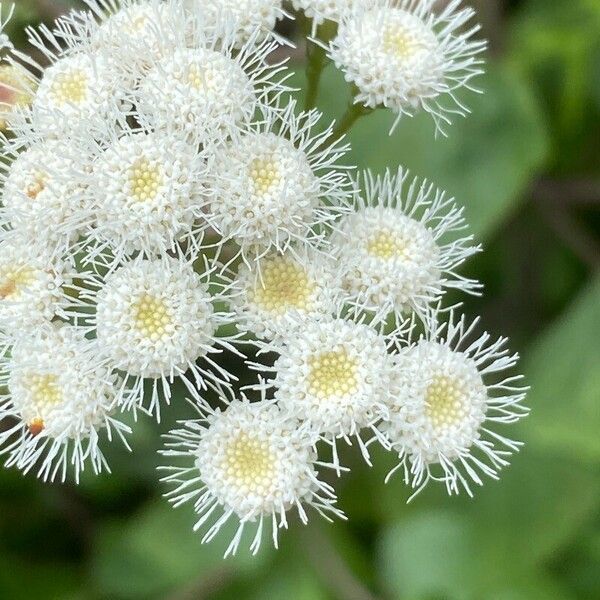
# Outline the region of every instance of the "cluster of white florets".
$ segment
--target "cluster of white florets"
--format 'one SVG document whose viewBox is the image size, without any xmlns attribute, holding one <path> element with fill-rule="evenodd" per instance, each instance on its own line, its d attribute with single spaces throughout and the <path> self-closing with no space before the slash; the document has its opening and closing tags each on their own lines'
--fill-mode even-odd
<svg viewBox="0 0 600 600">
<path fill-rule="evenodd" d="M 273 27 L 287 15 L 280 1 L 86 0 L 90 10 L 65 15 L 53 27 L 27 30 L 40 64 L 1 38 L 0 90 L 3 160 L 0 169 L 0 418 L 4 419 L 0 443 L 7 464 L 48 479 L 78 477 L 88 463 L 95 473 L 108 468 L 100 447 L 101 438 L 126 440 L 128 414 L 148 413 L 158 419 L 172 399 L 173 384 L 181 380 L 199 414 L 168 435 L 163 455 L 171 459 L 163 481 L 175 486 L 167 495 L 175 505 L 192 502 L 208 542 L 230 517 L 240 523 L 227 552 L 236 551 L 247 524 L 255 524 L 251 550 L 258 551 L 264 528 L 271 528 L 274 544 L 292 509 L 306 523 L 308 506 L 327 518 L 342 517 L 332 485 L 322 478 L 327 467 L 340 477 L 344 468 L 337 442 L 356 443 L 370 466 L 377 446 L 396 453 L 407 484 L 418 491 L 430 480 L 440 480 L 452 494 L 499 472 L 518 445 L 490 427 L 522 418 L 524 392 L 512 378 L 497 375 L 517 362 L 500 341 L 472 336 L 472 327 L 442 307 L 448 289 L 477 294 L 481 286 L 457 272 L 463 262 L 480 249 L 465 232 L 462 209 L 434 184 L 411 178 L 405 169 L 355 175 L 341 161 L 349 149 L 340 130 L 322 120 L 318 109 L 300 111 L 290 95 L 286 62 L 272 56 L 286 47 Z M 356 104 L 391 107 L 400 117 L 422 109 L 432 113 L 438 127 L 461 108 L 443 106 L 478 73 L 483 42 L 470 40 L 476 28 L 463 29 L 472 12 L 453 0 L 438 11 L 432 0 L 294 1 L 294 8 L 316 26 L 329 21 L 327 39 L 316 39 L 354 85 Z M 234 355 L 259 378 L 242 393 L 228 367 Z"/>
<path fill-rule="evenodd" d="M 471 80 L 482 73 L 482 60 L 479 56 L 486 46 L 486 42 L 471 39 L 480 27 L 469 25 L 475 10 L 461 6 L 463 0 L 451 0 L 440 7 L 435 0 L 367 0 L 355 3 L 340 17 L 337 35 L 329 41 L 328 50 L 329 56 L 344 73 L 346 80 L 357 87 L 355 102 L 371 108 L 382 106 L 390 108 L 398 115 L 392 131 L 402 115 L 411 115 L 422 109 L 433 116 L 437 132 L 443 133 L 453 115 L 464 115 L 469 112 L 455 93 L 461 88 L 471 88 Z"/>
</svg>

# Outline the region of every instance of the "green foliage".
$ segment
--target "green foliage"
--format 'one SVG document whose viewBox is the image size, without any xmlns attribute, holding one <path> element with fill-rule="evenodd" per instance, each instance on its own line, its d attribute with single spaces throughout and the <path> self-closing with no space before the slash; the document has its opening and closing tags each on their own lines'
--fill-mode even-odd
<svg viewBox="0 0 600 600">
<path fill-rule="evenodd" d="M 224 535 L 219 537 L 213 544 L 201 545 L 200 536 L 192 532 L 190 525 L 193 521 L 193 513 L 189 508 L 174 510 L 164 502 L 150 504 L 139 513 L 123 522 L 107 522 L 99 533 L 92 562 L 91 573 L 92 580 L 103 593 L 112 598 L 135 599 L 160 597 L 167 591 L 213 577 L 220 577 L 224 570 L 237 576 L 259 573 L 267 565 L 273 552 L 267 545 L 260 554 L 254 557 L 242 552 L 227 562 L 223 562 L 223 555 L 236 527 L 233 521 L 224 528 Z"/>
<path fill-rule="evenodd" d="M 457 117 L 446 138 L 434 139 L 434 129 L 430 116 L 422 114 L 413 119 L 403 118 L 392 136 L 388 132 L 395 119 L 391 111 L 379 110 L 365 117 L 357 123 L 347 137 L 353 148 L 345 163 L 382 172 L 387 168 L 394 170 L 401 164 L 409 168 L 415 176 L 430 179 L 456 197 L 466 208 L 466 217 L 472 230 L 480 239 L 501 225 L 522 199 L 522 194 L 534 171 L 540 167 L 546 155 L 547 141 L 538 107 L 529 89 L 516 74 L 500 64 L 493 63 L 487 66 L 488 72 L 478 83 L 486 93 L 481 95 L 469 94 L 465 99 L 473 113 L 466 119 Z M 324 113 L 324 122 L 339 119 L 350 99 L 349 90 L 340 72 L 331 65 L 324 73 L 318 106 Z M 302 73 L 293 82 L 299 87 L 304 84 Z"/>
<path fill-rule="evenodd" d="M 529 443 L 549 454 L 571 455 L 574 459 L 597 464 L 600 460 L 600 412 L 599 408 L 600 394 L 600 337 L 599 333 L 600 315 L 600 278 L 596 278 L 577 301 L 575 307 L 537 341 L 529 354 L 528 371 L 532 384 L 530 402 L 534 409 L 535 426 L 528 433 Z"/>
<path fill-rule="evenodd" d="M 598 117 L 600 105 L 598 101 L 598 59 L 600 55 L 600 4 L 594 0 L 574 0 L 568 3 L 557 0 L 531 0 L 522 7 L 511 33 L 510 57 L 515 69 L 521 71 L 527 78 L 535 80 L 538 95 L 547 107 L 547 123 L 557 146 L 554 153 L 555 166 L 563 171 L 562 162 L 569 169 L 580 167 L 582 159 L 586 168 L 597 163 L 592 156 L 573 155 L 569 152 L 582 147 L 582 137 L 586 140 L 585 149 L 598 150 Z"/>
<path fill-rule="evenodd" d="M 474 576 L 466 577 L 462 570 L 475 567 L 482 556 L 475 551 L 472 526 L 464 517 L 444 511 L 422 511 L 411 517 L 400 521 L 390 526 L 382 536 L 380 553 L 381 575 L 383 585 L 393 597 L 413 598 L 430 597 L 465 599 L 471 597 L 473 589 L 480 574 L 479 569 L 474 569 Z"/>
</svg>

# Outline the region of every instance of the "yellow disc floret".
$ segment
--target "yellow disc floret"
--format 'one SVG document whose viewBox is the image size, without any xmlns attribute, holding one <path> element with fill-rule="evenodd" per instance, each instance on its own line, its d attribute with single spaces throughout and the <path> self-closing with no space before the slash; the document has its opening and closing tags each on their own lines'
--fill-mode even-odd
<svg viewBox="0 0 600 600">
<path fill-rule="evenodd" d="M 149 20 L 147 15 L 139 15 L 132 20 L 131 25 L 131 31 L 137 33 L 141 32 L 148 23 Z"/>
<path fill-rule="evenodd" d="M 267 441 L 249 435 L 245 432 L 241 432 L 225 447 L 224 466 L 225 474 L 231 483 L 246 488 L 248 492 L 263 493 L 271 488 L 275 473 L 275 460 Z"/>
<path fill-rule="evenodd" d="M 381 259 L 402 258 L 405 256 L 406 244 L 394 234 L 391 230 L 383 229 L 376 233 L 367 243 L 367 250 L 370 255 Z"/>
<path fill-rule="evenodd" d="M 249 174 L 254 186 L 254 193 L 258 195 L 264 195 L 279 185 L 281 178 L 280 171 L 273 156 L 267 156 L 269 157 L 257 158 L 250 163 Z"/>
<path fill-rule="evenodd" d="M 206 87 L 212 87 L 213 78 L 210 70 L 206 69 L 200 69 L 197 65 L 193 64 L 187 69 L 187 83 L 193 88 L 200 91 Z"/>
<path fill-rule="evenodd" d="M 10 267 L 5 266 L 0 267 L 0 300 L 11 297 L 13 298 L 18 295 L 21 291 L 32 283 L 35 278 L 35 270 L 23 265 Z"/>
<path fill-rule="evenodd" d="M 26 83 L 25 76 L 23 72 L 23 68 L 15 65 L 8 64 L 0 65 L 0 103 L 12 107 L 25 106 L 30 104 L 33 99 L 33 94 L 29 89 L 31 84 Z M 6 129 L 7 125 L 6 119 L 0 117 L 0 130 Z"/>
<path fill-rule="evenodd" d="M 41 193 L 46 189 L 46 183 L 47 175 L 41 172 L 37 172 L 39 173 L 34 174 L 29 184 L 25 187 L 24 192 L 27 197 L 31 200 L 36 200 Z"/>
<path fill-rule="evenodd" d="M 164 301 L 158 298 L 145 294 L 134 304 L 134 318 L 137 329 L 146 337 L 154 341 L 157 340 L 167 333 L 171 322 L 171 316 L 169 308 Z"/>
<path fill-rule="evenodd" d="M 314 284 L 302 266 L 288 259 L 280 258 L 269 261 L 262 269 L 261 278 L 258 278 L 250 295 L 252 301 L 264 309 L 270 312 L 281 314 L 290 309 L 309 310 L 314 289 Z"/>
<path fill-rule="evenodd" d="M 391 22 L 386 25 L 383 30 L 382 45 L 384 52 L 400 59 L 410 59 L 418 53 L 422 51 L 430 50 L 436 43 L 434 34 L 418 19 L 410 18 L 406 23 Z"/>
<path fill-rule="evenodd" d="M 135 200 L 141 202 L 153 200 L 155 198 L 163 180 L 162 171 L 158 165 L 153 164 L 143 157 L 131 167 L 129 179 L 131 194 Z"/>
<path fill-rule="evenodd" d="M 56 375 L 47 373 L 30 373 L 27 377 L 27 386 L 29 394 L 30 402 L 23 411 L 23 418 L 26 422 L 32 435 L 38 435 L 44 428 L 49 413 L 57 405 L 63 401 L 63 395 Z"/>
<path fill-rule="evenodd" d="M 334 396 L 344 396 L 355 393 L 358 389 L 357 374 L 357 360 L 348 354 L 346 350 L 340 350 L 321 353 L 310 358 L 309 363 L 310 368 L 308 381 L 310 393 L 321 398 L 326 398 Z"/>
<path fill-rule="evenodd" d="M 78 104 L 83 102 L 87 99 L 88 93 L 88 75 L 81 69 L 72 69 L 74 70 L 58 73 L 50 88 L 50 92 L 55 103 L 59 105 L 70 104 Z"/>
<path fill-rule="evenodd" d="M 465 398 L 464 389 L 460 382 L 444 375 L 440 375 L 433 378 L 426 391 L 426 414 L 435 428 L 440 429 L 453 425 L 463 419 L 465 415 Z"/>
</svg>

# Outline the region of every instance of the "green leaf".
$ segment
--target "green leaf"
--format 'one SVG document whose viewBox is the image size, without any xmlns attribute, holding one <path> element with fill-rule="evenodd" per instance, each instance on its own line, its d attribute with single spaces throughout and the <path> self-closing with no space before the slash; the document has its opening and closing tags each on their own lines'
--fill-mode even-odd
<svg viewBox="0 0 600 600">
<path fill-rule="evenodd" d="M 387 135 L 395 116 L 389 111 L 380 109 L 359 121 L 350 132 L 348 138 L 354 148 L 344 163 L 381 172 L 387 167 L 393 170 L 400 164 L 407 166 L 415 175 L 429 179 L 455 196 L 458 203 L 466 206 L 466 218 L 473 232 L 480 238 L 488 236 L 501 225 L 518 204 L 523 193 L 536 171 L 543 165 L 547 149 L 547 141 L 539 109 L 526 83 L 501 64 L 492 63 L 487 66 L 489 73 L 478 81 L 478 86 L 486 92 L 480 95 L 471 93 L 465 99 L 473 113 L 465 119 L 458 117 L 448 131 L 448 138 L 435 139 L 432 120 L 427 114 L 420 114 L 413 118 L 403 118 L 392 136 Z M 319 103 L 326 122 L 340 117 L 349 99 L 349 89 L 340 72 L 330 65 L 324 73 Z M 298 73 L 294 84 L 303 85 L 302 73 Z"/>
<path fill-rule="evenodd" d="M 47 600 L 65 600 L 73 595 L 81 584 L 80 578 L 73 564 L 62 562 L 44 563 L 28 561 L 18 561 L 12 558 L 0 557 L 0 597 L 12 600 L 29 600 L 43 598 Z"/>
<path fill-rule="evenodd" d="M 486 555 L 488 563 L 493 564 L 500 579 L 510 573 L 519 572 L 523 577 L 532 569 L 540 567 L 561 549 L 571 542 L 594 516 L 600 503 L 600 482 L 594 470 L 569 460 L 539 452 L 526 445 L 521 454 L 514 457 L 513 464 L 502 473 L 500 483 L 489 482 L 466 507 L 476 524 L 478 533 L 478 551 Z"/>
<path fill-rule="evenodd" d="M 529 421 L 524 425 L 526 438 L 531 445 L 550 454 L 567 454 L 579 460 L 600 462 L 600 357 L 600 278 L 596 278 L 559 321 L 538 340 L 528 357 L 525 369 L 531 389 L 528 401 L 533 410 Z"/>
<path fill-rule="evenodd" d="M 234 578 L 244 574 L 255 573 L 269 562 L 273 554 L 267 542 L 256 557 L 251 556 L 244 545 L 247 535 L 243 541 L 237 556 L 224 560 L 223 555 L 235 532 L 236 525 L 232 519 L 221 530 L 216 538 L 209 544 L 201 545 L 201 534 L 192 532 L 194 517 L 190 508 L 173 509 L 163 501 L 149 506 L 139 514 L 125 521 L 105 525 L 99 535 L 92 564 L 92 576 L 99 591 L 108 596 L 126 599 L 160 597 L 168 591 L 180 587 L 201 585 L 212 578 L 221 577 Z"/>
<path fill-rule="evenodd" d="M 540 97 L 544 98 L 553 114 L 549 124 L 553 129 L 560 128 L 562 134 L 580 147 L 582 141 L 575 139 L 585 132 L 581 129 L 586 126 L 586 119 L 592 116 L 587 105 L 593 99 L 595 79 L 597 72 L 597 53 L 600 48 L 600 4 L 595 0 L 573 0 L 567 3 L 559 0 L 529 0 L 517 14 L 513 22 L 509 52 L 511 59 L 530 79 L 535 80 L 540 89 Z"/>
<path fill-rule="evenodd" d="M 476 577 L 479 571 L 475 567 L 478 557 L 474 550 L 473 532 L 469 523 L 462 515 L 444 511 L 426 511 L 394 524 L 384 533 L 380 543 L 380 569 L 382 585 L 391 597 L 406 600 L 422 598 L 443 598 L 449 600 L 459 600 L 471 598 Z M 469 572 L 469 576 L 465 578 L 465 572 Z"/>
<path fill-rule="evenodd" d="M 486 600 L 569 600 L 574 599 L 574 595 L 551 577 L 545 574 L 530 573 L 526 578 L 515 581 L 508 580 L 496 590 L 490 591 L 489 595 L 486 595 Z"/>
<path fill-rule="evenodd" d="M 540 565 L 572 540 L 595 513 L 600 503 L 600 482 L 595 471 L 600 452 L 598 441 L 600 384 L 600 340 L 598 334 L 600 319 L 600 278 L 598 278 L 580 296 L 557 323 L 541 337 L 531 349 L 525 363 L 526 380 L 532 388 L 527 400 L 533 411 L 511 434 L 527 443 L 522 453 L 514 458 L 514 464 L 504 472 L 500 483 L 488 485 L 477 495 L 475 507 L 480 530 L 485 531 L 485 542 L 493 562 L 498 565 L 510 565 L 516 562 L 524 568 Z"/>
<path fill-rule="evenodd" d="M 248 596 L 248 600 L 268 600 L 281 599 L 308 600 L 329 600 L 330 596 L 324 591 L 317 578 L 310 569 L 305 568 L 303 564 L 295 560 L 287 560 L 282 565 L 278 564 L 261 583 L 260 586 L 255 586 L 255 591 Z"/>
<path fill-rule="evenodd" d="M 382 585 L 391 597 L 406 600 L 434 599 L 456 600 L 553 600 L 573 598 L 542 566 L 534 566 L 531 561 L 523 560 L 532 529 L 520 526 L 524 520 L 517 511 L 510 514 L 515 518 L 512 524 L 502 520 L 501 529 L 509 544 L 500 549 L 497 535 L 501 528 L 494 525 L 494 513 L 486 512 L 483 520 L 468 511 L 426 510 L 395 523 L 385 531 L 379 542 L 380 576 Z M 515 511 L 520 507 L 518 495 L 512 491 L 509 509 Z M 543 515 L 543 502 L 537 505 Z M 545 528 L 550 529 L 547 524 L 555 521 L 544 521 Z M 529 490 L 524 488 L 521 493 L 526 494 Z M 523 501 L 524 509 L 529 501 Z"/>
</svg>

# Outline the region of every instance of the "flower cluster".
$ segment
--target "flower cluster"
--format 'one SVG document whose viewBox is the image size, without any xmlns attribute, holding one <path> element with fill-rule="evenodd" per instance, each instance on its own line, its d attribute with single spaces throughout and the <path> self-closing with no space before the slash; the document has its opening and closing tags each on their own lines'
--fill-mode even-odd
<svg viewBox="0 0 600 600">
<path fill-rule="evenodd" d="M 291 17 L 276 0 L 87 0 L 88 10 L 64 15 L 52 26 L 26 30 L 34 53 L 15 48 L 2 33 L 0 75 L 1 166 L 0 245 L 0 450 L 7 464 L 49 480 L 75 478 L 88 466 L 96 473 L 109 469 L 101 447 L 117 438 L 123 443 L 139 415 L 159 418 L 176 398 L 172 386 L 180 381 L 196 414 L 167 435 L 163 454 L 167 498 L 176 506 L 190 502 L 208 542 L 230 518 L 239 522 L 227 553 L 235 553 L 247 526 L 255 530 L 249 547 L 256 552 L 268 527 L 275 545 L 293 510 L 305 524 L 312 509 L 326 518 L 342 517 L 331 480 L 346 471 L 338 443 L 356 443 L 369 466 L 377 446 L 394 453 L 406 484 L 418 492 L 430 481 L 440 481 L 451 494 L 482 483 L 482 475 L 495 477 L 519 445 L 494 429 L 526 415 L 518 375 L 501 375 L 518 361 L 505 347 L 505 339 L 473 334 L 476 327 L 444 306 L 447 290 L 479 294 L 480 284 L 458 272 L 463 262 L 481 249 L 467 232 L 462 208 L 435 184 L 414 178 L 402 167 L 380 174 L 357 173 L 343 161 L 348 149 L 342 124 L 325 123 L 318 109 L 300 110 L 287 81 L 290 74 L 282 57 L 290 43 L 274 30 L 281 19 Z M 472 11 L 453 0 L 440 7 L 432 0 L 294 1 L 295 16 L 317 27 L 328 21 L 333 37 L 309 39 L 309 57 L 330 58 L 352 83 L 358 109 L 386 106 L 402 118 L 423 109 L 433 115 L 437 130 L 450 121 L 446 115 L 467 112 L 455 93 L 479 73 L 484 42 L 473 40 Z M 256 381 L 242 389 L 236 381 L 243 367 Z"/>
</svg>

